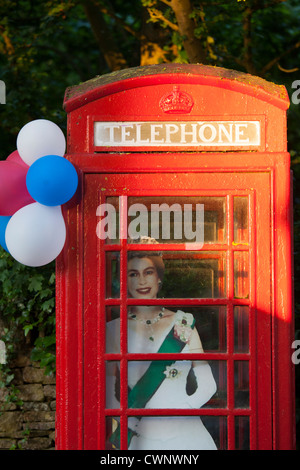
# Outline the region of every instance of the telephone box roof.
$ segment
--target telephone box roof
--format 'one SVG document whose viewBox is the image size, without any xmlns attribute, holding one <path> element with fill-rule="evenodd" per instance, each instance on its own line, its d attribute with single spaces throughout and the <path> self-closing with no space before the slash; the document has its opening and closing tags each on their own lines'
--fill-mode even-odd
<svg viewBox="0 0 300 470">
<path fill-rule="evenodd" d="M 289 98 L 286 89 L 283 85 L 278 85 L 253 75 L 228 69 L 218 67 L 196 64 L 160 64 L 156 65 L 142 66 L 115 71 L 111 73 L 99 76 L 75 86 L 69 87 L 66 90 L 64 100 L 64 108 L 66 112 L 70 112 L 91 102 L 111 94 L 138 87 L 170 83 L 185 83 L 206 85 L 219 87 L 249 95 L 285 110 L 289 107 Z"/>
</svg>

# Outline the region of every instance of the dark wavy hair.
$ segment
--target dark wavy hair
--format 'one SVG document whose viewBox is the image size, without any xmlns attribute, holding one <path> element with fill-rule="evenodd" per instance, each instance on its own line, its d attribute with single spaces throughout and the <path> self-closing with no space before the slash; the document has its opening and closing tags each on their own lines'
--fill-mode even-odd
<svg viewBox="0 0 300 470">
<path fill-rule="evenodd" d="M 152 262 L 156 269 L 159 278 L 162 282 L 164 276 L 165 266 L 162 257 L 161 253 L 153 251 L 130 251 L 132 252 L 128 252 L 128 263 L 131 259 L 136 258 L 149 258 Z"/>
</svg>

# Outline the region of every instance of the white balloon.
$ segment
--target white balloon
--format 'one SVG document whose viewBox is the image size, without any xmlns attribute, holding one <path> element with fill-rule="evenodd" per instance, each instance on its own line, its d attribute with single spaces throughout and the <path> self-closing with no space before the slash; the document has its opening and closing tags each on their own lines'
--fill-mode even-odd
<svg viewBox="0 0 300 470">
<path fill-rule="evenodd" d="M 17 136 L 17 149 L 22 160 L 29 166 L 39 158 L 48 155 L 53 155 L 64 156 L 66 148 L 66 141 L 63 132 L 56 124 L 51 121 L 43 119 L 38 119 L 28 123 L 22 127 Z"/>
<path fill-rule="evenodd" d="M 46 206 L 36 202 L 23 207 L 12 216 L 7 225 L 5 234 L 5 238 L 8 250 L 12 257 L 22 264 L 33 267 L 42 266 L 51 262 L 59 255 L 65 243 L 66 235 L 66 227 L 61 210 L 61 206 Z"/>
</svg>

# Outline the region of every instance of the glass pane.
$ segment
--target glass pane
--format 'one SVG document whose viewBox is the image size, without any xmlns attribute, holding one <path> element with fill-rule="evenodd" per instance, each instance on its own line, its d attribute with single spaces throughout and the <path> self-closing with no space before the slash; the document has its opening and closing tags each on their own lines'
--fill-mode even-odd
<svg viewBox="0 0 300 470">
<path fill-rule="evenodd" d="M 107 416 L 105 421 L 106 427 L 106 441 L 105 450 L 116 450 L 120 449 L 120 426 L 119 424 L 120 418 L 118 417 Z"/>
<path fill-rule="evenodd" d="M 213 376 L 216 382 L 217 388 L 216 392 L 210 401 L 203 405 L 203 408 L 226 408 L 227 404 L 227 361 L 208 361 L 211 368 Z"/>
<path fill-rule="evenodd" d="M 248 408 L 249 406 L 249 361 L 235 361 L 234 369 L 235 391 L 235 408 Z"/>
<path fill-rule="evenodd" d="M 212 437 L 215 443 L 218 450 L 227 450 L 227 417 L 221 416 L 201 416 L 201 419 L 204 425 Z"/>
<path fill-rule="evenodd" d="M 225 238 L 225 197 L 150 197 L 128 197 L 128 236 L 133 239 L 143 236 L 147 236 L 153 238 L 160 243 L 217 243 L 224 242 Z"/>
<path fill-rule="evenodd" d="M 225 198 L 221 197 L 202 197 L 201 200 L 204 205 L 204 243 L 221 243 L 225 242 L 226 238 L 226 222 L 225 224 L 226 216 L 226 209 Z"/>
<path fill-rule="evenodd" d="M 189 310 L 194 316 L 196 320 L 196 328 L 199 333 L 203 347 L 204 352 L 227 352 L 226 325 L 227 312 L 225 306 L 202 306 L 204 307 L 189 308 Z"/>
<path fill-rule="evenodd" d="M 128 408 L 166 408 L 179 409 L 183 408 L 192 409 L 190 408 L 199 409 L 205 405 L 208 407 L 215 407 L 220 405 L 220 399 L 218 395 L 214 401 L 219 382 L 223 390 L 224 384 L 220 382 L 224 379 L 223 375 L 224 369 L 217 361 L 212 367 L 207 361 L 167 361 L 128 361 L 128 385 L 130 389 L 128 400 Z M 213 371 L 217 374 L 215 378 Z"/>
<path fill-rule="evenodd" d="M 128 352 L 135 353 L 172 352 L 171 347 L 166 350 L 161 351 L 160 347 L 170 335 L 185 343 L 184 348 L 184 353 L 213 352 L 226 352 L 226 306 L 202 306 L 198 307 L 174 306 L 166 308 L 157 306 L 146 306 L 132 306 L 128 312 Z M 117 332 L 114 335 L 116 338 Z"/>
<path fill-rule="evenodd" d="M 106 308 L 106 353 L 120 353 L 120 310 L 119 306 L 110 306 Z"/>
<path fill-rule="evenodd" d="M 234 243 L 249 243 L 248 228 L 248 197 L 234 197 Z"/>
<path fill-rule="evenodd" d="M 129 445 L 129 450 L 176 450 L 180 449 L 189 450 L 209 450 L 226 449 L 227 445 L 226 417 L 204 416 L 176 416 L 168 417 L 162 416 L 156 417 L 148 416 L 146 417 L 130 417 L 128 421 Z"/>
<path fill-rule="evenodd" d="M 248 252 L 241 251 L 234 253 L 234 294 L 235 298 L 249 298 L 249 256 Z"/>
<path fill-rule="evenodd" d="M 235 306 L 234 309 L 234 351 L 238 353 L 248 353 L 249 351 L 249 306 Z"/>
<path fill-rule="evenodd" d="M 107 252 L 106 255 L 106 298 L 120 298 L 120 256 L 119 252 Z"/>
<path fill-rule="evenodd" d="M 106 364 L 106 409 L 118 409 L 120 406 L 120 365 L 119 361 L 107 361 Z"/>
<path fill-rule="evenodd" d="M 135 252 L 131 251 L 128 257 L 128 289 L 129 297 L 141 299 L 149 299 L 162 297 L 167 298 L 219 298 L 225 296 L 225 254 L 221 252 L 151 252 L 144 251 L 140 252 Z"/>
<path fill-rule="evenodd" d="M 249 417 L 247 416 L 238 416 L 236 417 L 235 418 L 235 446 L 236 450 L 250 450 L 250 436 L 249 421 Z"/>
</svg>

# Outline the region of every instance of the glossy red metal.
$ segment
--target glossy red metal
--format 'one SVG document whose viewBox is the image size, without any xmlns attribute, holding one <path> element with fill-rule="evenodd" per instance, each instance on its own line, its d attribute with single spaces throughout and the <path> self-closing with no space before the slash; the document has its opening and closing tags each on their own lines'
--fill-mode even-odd
<svg viewBox="0 0 300 470">
<path fill-rule="evenodd" d="M 127 449 L 126 421 L 131 415 L 173 415 L 175 410 L 127 409 L 127 361 L 145 359 L 145 355 L 127 353 L 127 280 L 126 269 L 128 247 L 124 238 L 117 246 L 107 244 L 96 238 L 97 206 L 109 196 L 118 196 L 125 204 L 119 209 L 125 213 L 128 196 L 221 196 L 226 198 L 226 237 L 221 244 L 205 244 L 200 252 L 212 252 L 226 266 L 225 295 L 220 298 L 200 299 L 176 299 L 177 305 L 223 305 L 227 310 L 226 351 L 192 355 L 194 359 L 227 361 L 225 382 L 227 406 L 194 410 L 176 410 L 176 415 L 201 415 L 225 417 L 227 425 L 222 438 L 223 448 L 235 449 L 237 445 L 235 421 L 239 417 L 248 417 L 250 421 L 250 449 L 291 449 L 295 448 L 294 405 L 294 371 L 291 359 L 293 335 L 290 168 L 286 137 L 286 110 L 289 104 L 286 89 L 252 76 L 219 68 L 196 65 L 164 64 L 116 72 L 67 90 L 64 105 L 68 115 L 68 146 L 67 157 L 78 168 L 80 183 L 79 204 L 69 205 L 65 212 L 68 234 L 67 245 L 57 261 L 57 404 L 56 449 L 105 449 L 106 417 L 121 416 L 121 449 Z M 121 385 L 120 410 L 108 410 L 105 404 L 105 360 L 120 360 Z M 120 305 L 121 341 L 119 354 L 105 354 L 105 308 L 110 305 Z M 105 252 L 120 252 L 120 299 L 105 298 Z M 237 353 L 234 349 L 234 308 L 238 306 L 249 306 L 249 353 Z M 248 196 L 249 240 L 247 245 L 235 242 L 233 220 L 235 196 Z M 237 362 L 249 364 L 250 402 L 247 408 L 235 408 L 235 366 Z M 249 297 L 239 299 L 235 294 L 234 271 L 235 253 L 247 253 L 249 266 Z M 157 247 L 170 253 L 182 249 L 182 245 L 172 243 Z M 174 299 L 159 299 L 160 304 L 174 306 Z M 169 359 L 170 355 L 161 353 L 159 359 Z M 175 98 L 182 91 L 179 105 Z M 154 353 L 147 359 L 157 359 Z"/>
</svg>

